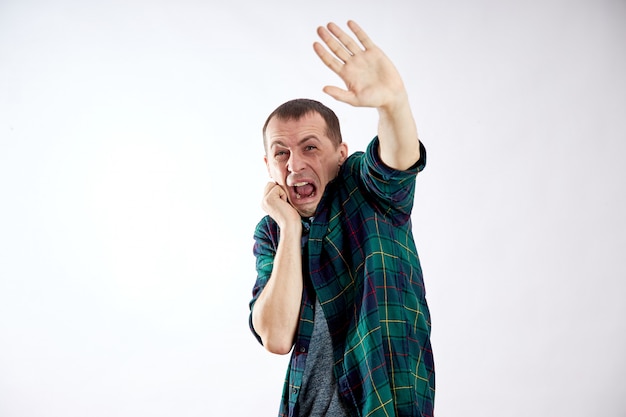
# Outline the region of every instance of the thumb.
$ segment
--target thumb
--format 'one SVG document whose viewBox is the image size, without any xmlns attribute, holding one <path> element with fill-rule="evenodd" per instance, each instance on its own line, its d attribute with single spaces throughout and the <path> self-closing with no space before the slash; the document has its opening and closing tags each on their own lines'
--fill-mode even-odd
<svg viewBox="0 0 626 417">
<path fill-rule="evenodd" d="M 352 105 L 356 105 L 355 95 L 351 92 L 340 88 L 335 86 L 325 86 L 323 89 L 324 92 L 332 97 L 336 100 Z"/>
</svg>

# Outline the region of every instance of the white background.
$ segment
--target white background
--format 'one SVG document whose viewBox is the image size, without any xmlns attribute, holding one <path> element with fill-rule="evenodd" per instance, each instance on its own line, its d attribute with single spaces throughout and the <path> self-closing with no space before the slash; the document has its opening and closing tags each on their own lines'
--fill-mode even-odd
<svg viewBox="0 0 626 417">
<path fill-rule="evenodd" d="M 0 0 L 0 417 L 77 416 L 275 416 L 288 358 L 265 353 L 248 331 L 248 303 L 255 275 L 251 232 L 262 214 L 259 203 L 267 174 L 262 161 L 261 128 L 266 116 L 281 102 L 300 96 L 321 100 L 336 110 L 351 151 L 362 150 L 376 131 L 376 112 L 371 109 L 354 109 L 323 94 L 321 88 L 340 80 L 319 61 L 312 48 L 318 25 L 355 19 L 391 57 L 405 78 L 423 142 L 428 150 L 428 167 L 419 178 L 413 222 L 431 306 L 437 375 L 436 411 L 439 416 L 587 416 L 626 417 L 626 162 L 626 4 L 623 0 L 443 1 L 169 1 L 58 1 Z"/>
</svg>

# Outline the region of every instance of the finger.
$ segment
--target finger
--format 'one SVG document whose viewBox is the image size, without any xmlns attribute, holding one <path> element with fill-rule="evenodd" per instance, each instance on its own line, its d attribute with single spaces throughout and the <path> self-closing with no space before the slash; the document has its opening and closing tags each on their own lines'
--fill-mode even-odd
<svg viewBox="0 0 626 417">
<path fill-rule="evenodd" d="M 355 35 L 359 41 L 365 48 L 366 50 L 375 47 L 375 44 L 371 40 L 364 30 L 354 21 L 350 20 L 347 24 L 350 29 Z"/>
<path fill-rule="evenodd" d="M 288 196 L 287 192 L 282 186 L 278 185 L 277 184 L 278 192 L 278 196 L 281 200 L 288 201 Z"/>
<path fill-rule="evenodd" d="M 274 196 L 277 197 L 281 198 L 281 194 L 285 193 L 284 192 L 284 191 L 280 185 L 279 185 L 275 182 L 268 182 L 265 187 L 265 192 L 264 194 L 266 198 Z"/>
<path fill-rule="evenodd" d="M 338 39 L 342 46 L 346 49 L 353 55 L 363 51 L 361 47 L 354 41 L 354 39 L 347 34 L 337 25 L 331 22 L 327 25 L 328 29 L 333 36 Z"/>
<path fill-rule="evenodd" d="M 276 185 L 276 183 L 274 182 L 268 182 L 265 187 L 264 191 L 264 195 L 267 195 Z"/>
<path fill-rule="evenodd" d="M 275 206 L 276 202 L 281 200 L 288 203 L 288 196 L 285 190 L 278 184 L 273 182 L 269 182 L 265 188 L 265 193 L 262 202 L 262 206 L 267 212 L 267 208 Z"/>
<path fill-rule="evenodd" d="M 285 201 L 287 201 L 288 197 L 288 194 L 286 189 L 281 185 L 277 183 L 273 183 L 273 188 L 270 190 L 270 194 L 273 194 L 279 198 Z"/>
<path fill-rule="evenodd" d="M 268 211 L 270 195 L 272 190 L 276 184 L 272 182 L 268 182 L 265 186 L 264 190 L 263 197 L 261 200 L 261 206 L 266 213 Z"/>
<path fill-rule="evenodd" d="M 320 37 L 328 47 L 335 55 L 338 58 L 342 61 L 345 62 L 351 57 L 352 53 L 346 49 L 344 45 L 337 41 L 337 40 L 327 29 L 323 27 L 319 27 L 317 32 Z"/>
<path fill-rule="evenodd" d="M 324 63 L 327 66 L 335 73 L 339 73 L 343 64 L 340 60 L 331 55 L 319 42 L 315 42 L 313 46 L 316 53 Z"/>
<path fill-rule="evenodd" d="M 357 105 L 355 96 L 352 92 L 333 86 L 325 86 L 323 89 L 324 92 L 332 97 L 336 100 L 355 106 Z"/>
</svg>

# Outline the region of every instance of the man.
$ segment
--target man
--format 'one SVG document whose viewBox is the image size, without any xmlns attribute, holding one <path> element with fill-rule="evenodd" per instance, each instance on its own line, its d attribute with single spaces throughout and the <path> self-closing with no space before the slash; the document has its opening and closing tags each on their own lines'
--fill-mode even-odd
<svg viewBox="0 0 626 417">
<path fill-rule="evenodd" d="M 323 90 L 335 99 L 356 106 L 377 108 L 379 117 L 378 134 L 365 151 L 349 156 L 334 113 L 320 103 L 303 99 L 290 101 L 278 107 L 268 118 L 263 130 L 266 154 L 265 163 L 273 181 L 266 185 L 262 206 L 267 213 L 256 228 L 254 249 L 258 275 L 251 302 L 250 326 L 255 335 L 268 351 L 279 354 L 292 352 L 280 410 L 280 416 L 433 416 L 434 368 L 430 343 L 430 317 L 426 302 L 421 269 L 411 230 L 411 219 L 416 175 L 425 165 L 425 150 L 420 143 L 404 85 L 393 64 L 356 23 L 351 21 L 347 24 L 361 45 L 333 23 L 318 29 L 318 34 L 328 49 L 316 42 L 313 49 L 324 63 L 344 81 L 346 89 L 328 86 Z"/>
</svg>

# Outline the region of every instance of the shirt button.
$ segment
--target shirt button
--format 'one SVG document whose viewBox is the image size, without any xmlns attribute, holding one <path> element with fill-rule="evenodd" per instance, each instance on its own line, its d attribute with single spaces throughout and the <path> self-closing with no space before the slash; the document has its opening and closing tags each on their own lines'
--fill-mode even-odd
<svg viewBox="0 0 626 417">
<path fill-rule="evenodd" d="M 306 352 L 306 348 L 303 346 L 301 346 L 299 350 L 300 350 L 301 354 L 302 353 Z"/>
<path fill-rule="evenodd" d="M 292 393 L 292 394 L 296 395 L 294 394 L 297 394 L 298 391 L 297 388 L 293 388 Z"/>
</svg>

